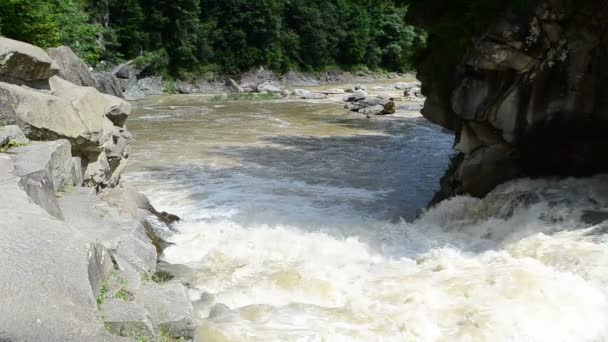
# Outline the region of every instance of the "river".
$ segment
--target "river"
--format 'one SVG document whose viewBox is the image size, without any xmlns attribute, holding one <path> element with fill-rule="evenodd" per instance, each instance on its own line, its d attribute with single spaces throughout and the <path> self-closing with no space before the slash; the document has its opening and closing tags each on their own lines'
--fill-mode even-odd
<svg viewBox="0 0 608 342">
<path fill-rule="evenodd" d="M 424 213 L 451 155 L 453 137 L 419 116 L 408 113 L 392 117 L 366 119 L 358 114 L 345 112 L 340 103 L 328 101 L 218 101 L 207 96 L 182 95 L 147 99 L 137 103 L 128 127 L 136 135 L 127 182 L 150 196 L 156 206 L 184 217 L 163 256 L 166 262 L 188 266 L 175 268 L 180 280 L 189 284 L 197 319 L 199 341 L 608 341 L 608 252 L 605 227 L 586 222 L 582 217 L 585 211 L 608 207 L 608 181 L 603 177 L 579 180 L 520 180 L 501 187 L 484 200 L 460 196 Z"/>
</svg>

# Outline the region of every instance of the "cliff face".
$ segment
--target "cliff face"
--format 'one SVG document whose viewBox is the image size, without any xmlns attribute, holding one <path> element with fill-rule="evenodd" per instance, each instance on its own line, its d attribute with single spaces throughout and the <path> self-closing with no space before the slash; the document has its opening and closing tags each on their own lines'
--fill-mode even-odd
<svg viewBox="0 0 608 342">
<path fill-rule="evenodd" d="M 433 75 L 434 65 L 428 63 L 420 68 L 418 76 L 424 85 L 422 91 L 428 98 L 423 111 L 425 118 L 455 132 L 455 148 L 459 153 L 441 181 L 441 189 L 434 201 L 460 194 L 485 195 L 497 185 L 511 179 L 524 176 L 585 176 L 608 171 L 608 156 L 605 152 L 608 145 L 608 89 L 602 81 L 608 80 L 608 2 L 596 0 L 591 1 L 545 0 L 538 3 L 526 14 L 504 13 L 489 27 L 472 41 L 469 51 L 447 80 L 439 81 Z M 438 53 L 431 49 L 428 54 Z"/>
</svg>

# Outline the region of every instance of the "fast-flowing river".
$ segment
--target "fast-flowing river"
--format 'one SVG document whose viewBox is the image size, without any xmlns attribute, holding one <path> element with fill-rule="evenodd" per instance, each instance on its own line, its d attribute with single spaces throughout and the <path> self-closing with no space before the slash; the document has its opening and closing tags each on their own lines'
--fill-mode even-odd
<svg viewBox="0 0 608 342">
<path fill-rule="evenodd" d="M 420 117 L 403 115 L 368 120 L 358 114 L 348 114 L 339 103 L 283 101 L 245 102 L 211 101 L 205 96 L 170 96 L 138 102 L 128 128 L 137 135 L 127 181 L 150 196 L 156 206 L 184 217 L 162 259 L 168 262 L 188 266 L 178 268 L 179 279 L 190 285 L 198 323 L 198 341 L 608 341 L 608 250 L 605 237 L 608 227 L 598 223 L 605 213 L 596 211 L 608 206 L 608 179 L 600 177 L 582 180 L 522 180 L 502 186 L 483 201 L 465 197 L 455 198 L 426 213 L 421 212 L 433 195 L 450 156 L 453 138 Z"/>
</svg>

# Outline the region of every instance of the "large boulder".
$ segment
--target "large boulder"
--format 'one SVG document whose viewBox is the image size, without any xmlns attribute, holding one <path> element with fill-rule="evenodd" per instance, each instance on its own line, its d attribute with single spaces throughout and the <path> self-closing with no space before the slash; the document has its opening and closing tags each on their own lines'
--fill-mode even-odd
<svg viewBox="0 0 608 342">
<path fill-rule="evenodd" d="M 0 154 L 0 191 L 3 200 L 0 206 L 0 261 L 0 273 L 2 277 L 0 284 L 0 308 L 2 319 L 0 319 L 0 339 L 8 341 L 120 341 L 120 338 L 110 335 L 104 328 L 89 277 L 90 262 L 98 263 L 90 254 L 90 241 L 78 232 L 32 202 L 30 197 L 19 184 L 21 179 L 13 173 L 15 167 L 12 154 Z"/>
<path fill-rule="evenodd" d="M 56 198 L 56 193 L 63 190 L 73 182 L 73 164 L 71 153 L 71 147 L 68 141 L 64 140 L 58 140 L 50 142 L 33 142 L 27 146 L 11 148 L 8 152 L 14 156 L 14 171 L 15 175 L 21 178 L 20 184 L 33 201 L 53 216 L 59 218 L 64 218 Z"/>
<path fill-rule="evenodd" d="M 115 186 L 119 180 L 130 153 L 128 142 L 132 138 L 129 132 L 124 128 L 125 122 L 131 110 L 130 104 L 116 97 L 100 93 L 94 87 L 79 87 L 55 75 L 48 80 L 50 91 L 37 90 L 18 85 L 0 82 L 0 123 L 19 125 L 30 139 L 41 140 L 67 139 L 71 143 L 74 156 L 80 157 L 85 173 L 84 183 L 89 186 L 102 187 Z"/>
<path fill-rule="evenodd" d="M 122 98 L 124 97 L 124 95 L 120 81 L 113 74 L 109 72 L 97 72 L 92 74 L 95 80 L 96 88 L 102 93 Z"/>
<path fill-rule="evenodd" d="M 468 194 L 483 197 L 495 186 L 514 177 L 527 176 L 586 176 L 608 172 L 608 137 L 605 133 L 608 129 L 608 90 L 601 81 L 608 78 L 608 41 L 604 33 L 608 15 L 603 2 L 598 0 L 581 2 L 544 0 L 536 3 L 529 10 L 497 16 L 486 29 L 480 31 L 459 64 L 446 69 L 453 72 L 438 77 L 436 65 L 439 60 L 445 59 L 439 46 L 430 45 L 417 75 L 422 81 L 422 93 L 427 96 L 422 114 L 431 121 L 453 131 L 456 138 L 455 147 L 463 154 L 447 172 L 440 193 L 449 195 Z M 431 16 L 413 9 L 408 13 L 423 25 L 433 25 L 442 20 L 441 7 Z"/>
<path fill-rule="evenodd" d="M 70 47 L 66 46 L 61 46 L 59 47 L 47 49 L 47 52 L 50 57 L 56 64 L 59 68 L 59 76 L 64 79 L 76 85 L 81 86 L 94 87 L 96 86 L 96 82 L 88 66 L 74 53 Z"/>
<path fill-rule="evenodd" d="M 143 338 L 147 341 L 156 341 L 159 331 L 158 327 L 152 320 L 147 310 L 142 305 L 132 302 L 128 302 L 118 299 L 109 299 L 103 303 L 102 309 L 104 316 L 104 323 L 107 329 L 114 334 L 139 340 Z"/>
<path fill-rule="evenodd" d="M 35 46 L 6 38 L 0 36 L 0 80 L 12 82 L 20 84 L 34 84 L 44 81 L 53 76 L 58 74 L 59 70 L 45 51 Z"/>
<path fill-rule="evenodd" d="M 282 90 L 279 86 L 269 83 L 262 83 L 257 86 L 257 92 L 262 93 L 273 93 L 277 94 L 282 92 Z"/>
<path fill-rule="evenodd" d="M 189 339 L 194 337 L 195 329 L 195 324 L 193 318 L 193 308 L 186 289 L 182 284 L 173 282 L 159 285 L 157 284 L 146 284 L 143 289 L 145 307 L 150 313 L 153 319 L 158 325 L 172 336 L 176 338 L 185 338 Z"/>
</svg>

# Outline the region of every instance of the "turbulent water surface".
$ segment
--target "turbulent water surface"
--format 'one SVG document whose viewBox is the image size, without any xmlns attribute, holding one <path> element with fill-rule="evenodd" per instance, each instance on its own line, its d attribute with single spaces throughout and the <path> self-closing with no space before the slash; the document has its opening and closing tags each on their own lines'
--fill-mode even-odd
<svg viewBox="0 0 608 342">
<path fill-rule="evenodd" d="M 127 181 L 147 193 L 156 205 L 184 218 L 163 257 L 168 262 L 188 266 L 175 269 L 182 281 L 190 283 L 198 324 L 198 341 L 608 341 L 608 250 L 605 237 L 608 227 L 598 223 L 606 215 L 598 210 L 608 206 L 608 180 L 602 177 L 582 180 L 542 181 L 521 180 L 498 188 L 485 200 L 457 197 L 415 219 L 434 192 L 448 160 L 453 138 L 421 118 L 404 116 L 368 120 L 356 114 L 348 114 L 337 103 L 273 102 L 217 102 L 195 96 L 173 96 L 138 102 L 129 126 L 137 136 Z"/>
</svg>

